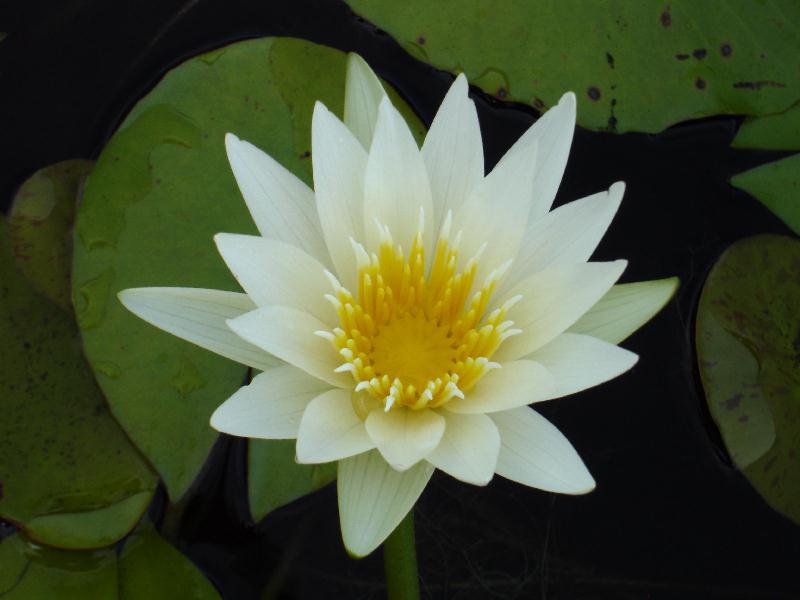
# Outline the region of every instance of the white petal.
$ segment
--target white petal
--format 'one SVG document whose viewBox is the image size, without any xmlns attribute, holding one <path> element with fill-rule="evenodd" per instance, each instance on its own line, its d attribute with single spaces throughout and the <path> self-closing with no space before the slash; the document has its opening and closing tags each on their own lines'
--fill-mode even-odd
<svg viewBox="0 0 800 600">
<path fill-rule="evenodd" d="M 482 179 L 484 174 L 483 149 L 478 119 L 474 103 L 468 96 L 468 83 L 464 74 L 460 74 L 451 86 L 436 114 L 426 137 L 421 151 L 429 177 L 433 202 L 433 223 L 434 231 L 438 231 L 442 221 L 448 210 L 454 211 L 462 205 Z"/>
<path fill-rule="evenodd" d="M 525 152 L 517 152 L 499 163 L 478 185 L 469 199 L 460 208 L 454 216 L 454 231 L 463 231 L 461 250 L 466 258 L 473 256 L 483 244 L 487 243 L 479 264 L 479 270 L 475 280 L 482 282 L 488 273 L 510 259 L 514 258 L 518 252 L 529 216 L 533 191 L 537 148 L 536 143 L 526 146 Z"/>
<path fill-rule="evenodd" d="M 338 387 L 352 387 L 353 383 L 352 377 L 346 373 L 333 372 L 343 361 L 329 341 L 314 333 L 326 330 L 328 326 L 304 311 L 282 306 L 269 306 L 254 310 L 227 322 L 228 326 L 243 339 L 320 379 Z"/>
<path fill-rule="evenodd" d="M 216 409 L 212 415 L 210 423 L 213 428 L 221 432 L 243 437 L 270 439 L 296 439 L 303 412 L 310 401 L 321 393 L 330 388 L 327 384 L 290 365 L 281 365 L 256 376 L 250 384 L 241 388 Z"/>
<path fill-rule="evenodd" d="M 365 149 L 369 150 L 373 138 L 379 105 L 382 99 L 386 94 L 378 78 L 369 66 L 358 54 L 348 53 L 344 109 L 344 122 Z"/>
<path fill-rule="evenodd" d="M 630 369 L 639 360 L 637 355 L 617 346 L 590 336 L 567 333 L 563 333 L 550 342 L 527 357 L 542 364 L 552 376 L 555 386 L 550 397 L 556 398 L 572 394 L 608 381 Z"/>
<path fill-rule="evenodd" d="M 344 543 L 348 551 L 356 557 L 366 556 L 380 545 L 413 507 L 433 473 L 435 467 L 424 461 L 403 472 L 397 471 L 387 464 L 377 451 L 372 451 L 339 461 L 337 483 L 341 530 Z"/>
<path fill-rule="evenodd" d="M 552 424 L 528 406 L 490 415 L 500 431 L 501 445 L 496 470 L 497 474 L 518 483 L 548 491 L 569 494 L 584 494 L 594 489 L 595 483 L 583 462 L 573 447 L 563 434 Z"/>
<path fill-rule="evenodd" d="M 514 327 L 523 330 L 520 334 L 507 339 L 499 348 L 492 359 L 500 362 L 511 360 L 527 355 L 546 344 L 573 324 L 608 291 L 621 274 L 627 263 L 624 259 L 612 262 L 597 262 L 558 266 L 535 273 L 522 281 L 507 294 L 511 297 L 521 295 L 521 299 L 509 311 L 508 318 L 514 321 Z"/>
<path fill-rule="evenodd" d="M 427 409 L 414 410 L 403 407 L 397 407 L 387 412 L 378 407 L 369 414 L 365 422 L 367 432 L 374 441 L 383 458 L 394 468 L 401 471 L 408 469 L 424 458 L 440 443 L 445 427 L 445 419 L 435 412 Z"/>
<path fill-rule="evenodd" d="M 472 414 L 502 411 L 540 401 L 550 398 L 554 387 L 553 379 L 544 366 L 531 360 L 521 360 L 504 363 L 502 368 L 491 371 L 482 377 L 473 390 L 468 391 L 463 399 L 454 399 L 443 406 L 451 412 Z"/>
<path fill-rule="evenodd" d="M 538 151 L 534 177 L 534 189 L 530 217 L 537 218 L 547 213 L 551 207 L 565 170 L 575 127 L 576 101 L 574 93 L 568 92 L 562 96 L 557 105 L 546 112 L 520 138 L 501 160 L 498 166 L 519 152 L 525 152 L 527 146 L 538 143 Z"/>
<path fill-rule="evenodd" d="M 352 404 L 350 390 L 337 389 L 325 392 L 313 399 L 308 405 L 302 417 L 297 438 L 297 462 L 302 463 L 323 463 L 330 462 L 365 452 L 374 448 L 375 444 L 367 433 L 363 422 L 355 413 Z"/>
<path fill-rule="evenodd" d="M 621 342 L 657 314 L 671 298 L 677 289 L 679 282 L 677 277 L 615 285 L 575 323 L 569 328 L 570 332 L 590 335 L 615 344 Z"/>
<path fill-rule="evenodd" d="M 482 414 L 458 414 L 447 412 L 442 414 L 446 420 L 446 427 L 441 441 L 434 451 L 425 459 L 439 469 L 464 482 L 479 485 L 486 485 L 491 479 L 494 473 L 500 446 L 500 435 L 492 419 Z"/>
<path fill-rule="evenodd" d="M 367 162 L 367 153 L 348 128 L 322 104 L 316 102 L 312 120 L 312 161 L 317 208 L 326 244 L 340 281 L 349 289 L 353 290 L 356 279 L 356 262 L 350 242 L 351 237 L 357 240 L 363 239 L 363 223 L 364 175 Z"/>
<path fill-rule="evenodd" d="M 211 289 L 159 287 L 125 289 L 117 295 L 123 305 L 134 314 L 151 324 L 180 338 L 232 360 L 260 370 L 271 369 L 281 362 L 239 337 L 227 326 L 226 321 L 253 310 L 256 306 L 245 294 Z"/>
<path fill-rule="evenodd" d="M 552 266 L 586 262 L 594 251 L 608 228 L 620 204 L 625 188 L 624 182 L 617 182 L 606 192 L 601 192 L 566 204 L 538 219 L 531 219 L 524 234 L 517 257 L 508 276 L 497 293 L 501 295 L 508 289 L 530 274 Z"/>
<path fill-rule="evenodd" d="M 324 264 L 329 264 L 328 253 L 322 240 L 322 230 L 315 208 L 314 193 L 306 184 L 268 155 L 253 145 L 229 133 L 224 137 L 229 161 L 245 202 L 261 234 L 266 237 L 283 241 L 298 246 Z"/>
<path fill-rule="evenodd" d="M 427 251 L 432 245 L 432 218 L 433 212 L 430 186 L 424 162 L 411 132 L 400 114 L 392 105 L 388 98 L 384 98 L 380 104 L 375 134 L 370 151 L 365 174 L 364 211 L 365 234 L 371 250 L 378 246 L 375 220 L 389 227 L 394 241 L 408 251 L 419 227 L 420 209 L 424 210 L 425 228 L 424 238 Z"/>
<path fill-rule="evenodd" d="M 324 322 L 332 324 L 338 323 L 336 312 L 332 305 L 323 296 L 333 291 L 330 283 L 325 275 L 325 266 L 296 246 L 261 237 L 236 234 L 220 233 L 214 238 L 220 253 L 237 280 L 253 301 L 260 306 L 276 304 L 283 305 L 292 305 L 308 312 Z"/>
</svg>

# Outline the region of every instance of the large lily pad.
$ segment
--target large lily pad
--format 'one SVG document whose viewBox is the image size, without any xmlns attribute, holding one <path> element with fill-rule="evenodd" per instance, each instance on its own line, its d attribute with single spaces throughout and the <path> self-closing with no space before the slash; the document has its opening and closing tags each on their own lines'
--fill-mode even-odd
<svg viewBox="0 0 800 600">
<path fill-rule="evenodd" d="M 787 158 L 760 166 L 736 175 L 731 180 L 731 184 L 747 192 L 759 200 L 797 234 L 800 234 L 800 153 Z"/>
<path fill-rule="evenodd" d="M 800 466 L 796 454 L 800 445 L 800 294 L 800 241 L 783 236 L 763 235 L 739 241 L 725 251 L 709 274 L 702 293 L 697 315 L 696 338 L 699 367 L 709 408 L 732 458 L 757 490 L 771 506 L 800 524 Z"/>
<path fill-rule="evenodd" d="M 414 55 L 440 69 L 465 72 L 471 82 L 497 97 L 529 104 L 539 109 L 554 105 L 563 92 L 574 89 L 580 100 L 578 123 L 584 127 L 603 130 L 656 132 L 682 120 L 717 114 L 761 115 L 782 112 L 800 99 L 800 80 L 797 76 L 800 53 L 800 4 L 793 0 L 723 3 L 711 10 L 707 3 L 684 0 L 645 3 L 640 0 L 616 0 L 596 5 L 579 0 L 513 0 L 499 4 L 490 0 L 455 0 L 432 2 L 425 0 L 347 0 L 356 12 L 387 32 Z"/>
<path fill-rule="evenodd" d="M 310 184 L 310 118 L 317 99 L 342 116 L 346 55 L 332 49 L 293 39 L 259 39 L 237 43 L 189 60 L 171 71 L 132 111 L 101 155 L 87 183 L 76 225 L 73 294 L 86 352 L 115 416 L 163 477 L 172 499 L 181 497 L 202 465 L 217 434 L 208 425 L 210 413 L 246 380 L 247 369 L 150 327 L 127 312 L 115 298 L 117 291 L 130 287 L 160 285 L 234 289 L 238 287 L 217 254 L 211 237 L 219 231 L 250 233 L 256 232 L 229 168 L 222 139 L 228 130 L 257 145 Z M 286 463 L 293 472 L 300 472 L 294 464 Z"/>
<path fill-rule="evenodd" d="M 90 548 L 112 544 L 133 528 L 152 498 L 156 484 L 156 477 L 108 412 L 103 398 L 81 353 L 78 332 L 71 315 L 39 294 L 15 267 L 10 251 L 4 222 L 0 222 L 0 340 L 0 394 L 4 416 L 0 423 L 0 517 L 18 522 L 30 537 L 42 543 L 67 548 Z"/>
</svg>

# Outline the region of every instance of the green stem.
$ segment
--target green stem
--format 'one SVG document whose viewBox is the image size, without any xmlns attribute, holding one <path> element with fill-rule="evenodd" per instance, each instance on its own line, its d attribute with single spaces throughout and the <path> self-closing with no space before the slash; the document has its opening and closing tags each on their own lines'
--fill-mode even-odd
<svg viewBox="0 0 800 600">
<path fill-rule="evenodd" d="M 413 507 L 384 543 L 383 553 L 388 595 L 388 600 L 419 600 L 420 594 L 415 543 Z"/>
</svg>

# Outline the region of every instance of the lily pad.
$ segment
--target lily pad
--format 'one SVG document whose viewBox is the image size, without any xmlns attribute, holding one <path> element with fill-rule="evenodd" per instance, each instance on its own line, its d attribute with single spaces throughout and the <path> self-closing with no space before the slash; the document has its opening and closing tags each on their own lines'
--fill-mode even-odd
<svg viewBox="0 0 800 600">
<path fill-rule="evenodd" d="M 259 521 L 270 512 L 328 484 L 336 479 L 336 462 L 317 465 L 303 465 L 295 462 L 295 440 L 251 440 L 249 444 L 248 465 L 248 487 L 251 515 L 254 521 Z"/>
<path fill-rule="evenodd" d="M 800 104 L 796 104 L 784 112 L 777 114 L 745 119 L 732 143 L 732 147 L 783 150 L 800 150 Z"/>
<path fill-rule="evenodd" d="M 0 596 L 9 600 L 152 600 L 182 598 L 201 600 L 218 600 L 220 596 L 203 574 L 183 555 L 166 541 L 150 525 L 142 527 L 127 539 L 120 555 L 113 548 L 91 551 L 67 551 L 37 546 L 29 541 L 21 534 L 14 534 L 0 541 Z"/>
<path fill-rule="evenodd" d="M 212 238 L 218 232 L 256 233 L 230 169 L 224 152 L 224 134 L 230 131 L 258 146 L 310 184 L 310 120 L 315 100 L 321 100 L 335 113 L 342 116 L 346 58 L 340 51 L 299 40 L 265 38 L 236 43 L 187 61 L 174 69 L 133 109 L 104 150 L 88 180 L 76 224 L 73 297 L 87 355 L 115 416 L 162 476 L 173 501 L 181 497 L 197 475 L 217 435 L 208 425 L 211 412 L 246 381 L 247 369 L 155 329 L 128 313 L 115 298 L 119 289 L 144 286 L 184 286 L 235 290 L 239 288 L 216 251 Z M 286 468 L 299 473 L 297 465 L 287 462 Z"/>
<path fill-rule="evenodd" d="M 0 492 L 0 516 L 18 523 L 32 539 L 42 543 L 65 548 L 90 548 L 113 544 L 133 528 L 150 502 L 156 486 L 156 477 L 108 412 L 103 398 L 81 353 L 79 334 L 71 316 L 37 292 L 16 268 L 9 250 L 5 223 L 0 221 L 0 340 L 0 396 L 3 400 L 3 418 L 0 422 L 0 471 L 2 478 Z"/>
<path fill-rule="evenodd" d="M 749 193 L 761 202 L 797 234 L 800 234 L 800 153 L 792 156 L 748 170 L 731 178 L 731 184 Z"/>
<path fill-rule="evenodd" d="M 39 170 L 23 183 L 14 198 L 8 217 L 8 226 L 12 252 L 17 262 L 17 266 L 38 292 L 67 311 L 72 312 L 69 283 L 72 254 L 72 228 L 79 191 L 93 165 L 93 161 L 77 159 L 60 162 Z"/>
<path fill-rule="evenodd" d="M 159 535 L 153 527 L 145 526 L 128 538 L 120 555 L 118 564 L 119 580 L 119 600 L 173 600 L 177 598 L 190 598 L 194 600 L 218 600 L 220 596 L 214 587 L 196 567 L 185 556 Z"/>
<path fill-rule="evenodd" d="M 763 235 L 741 240 L 726 250 L 710 272 L 700 299 L 696 327 L 696 340 L 700 373 L 709 408 L 732 458 L 757 490 L 772 507 L 800 524 L 800 462 L 796 459 L 800 445 L 800 281 L 800 241 L 783 236 Z"/>
<path fill-rule="evenodd" d="M 531 105 L 538 109 L 553 106 L 565 91 L 574 90 L 579 97 L 578 124 L 595 130 L 656 132 L 683 120 L 717 114 L 763 115 L 782 112 L 800 100 L 800 80 L 797 76 L 800 36 L 795 24 L 800 21 L 800 4 L 793 0 L 777 0 L 767 3 L 723 3 L 713 11 L 706 3 L 684 0 L 657 3 L 626 0 L 595 6 L 579 0 L 514 0 L 498 5 L 490 0 L 409 1 L 369 0 L 347 0 L 354 11 L 387 32 L 416 57 L 440 69 L 465 72 L 471 83 L 500 98 Z"/>
<path fill-rule="evenodd" d="M 113 549 L 77 552 L 41 547 L 31 543 L 20 534 L 14 534 L 0 541 L 0 573 L 0 596 L 6 600 L 105 600 L 117 598 L 117 560 Z"/>
</svg>

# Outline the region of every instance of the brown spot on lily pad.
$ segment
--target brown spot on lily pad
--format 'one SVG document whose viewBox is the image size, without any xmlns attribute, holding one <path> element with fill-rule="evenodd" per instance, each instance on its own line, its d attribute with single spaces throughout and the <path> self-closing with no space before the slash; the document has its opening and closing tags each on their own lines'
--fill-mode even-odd
<svg viewBox="0 0 800 600">
<path fill-rule="evenodd" d="M 730 57 L 732 53 L 732 46 L 727 43 L 723 43 L 720 48 L 720 52 L 723 57 Z"/>
<path fill-rule="evenodd" d="M 595 86 L 592 86 L 587 89 L 587 94 L 590 99 L 594 101 L 598 101 L 601 97 L 601 93 L 600 89 Z"/>
<path fill-rule="evenodd" d="M 785 83 L 769 80 L 760 80 L 758 81 L 747 81 L 735 82 L 732 86 L 736 89 L 748 89 L 757 91 L 765 87 L 780 88 L 785 88 L 786 84 Z"/>
<path fill-rule="evenodd" d="M 426 39 L 423 35 L 419 35 L 417 39 L 417 43 L 420 45 L 425 45 L 426 41 Z"/>
<path fill-rule="evenodd" d="M 729 410 L 733 410 L 739 407 L 744 396 L 740 393 L 738 393 L 724 401 L 725 408 Z"/>
<path fill-rule="evenodd" d="M 695 87 L 700 90 L 701 90 L 705 89 L 707 84 L 705 80 L 703 78 L 699 77 L 695 79 Z"/>
<path fill-rule="evenodd" d="M 670 6 L 668 5 L 661 14 L 660 19 L 661 25 L 664 27 L 671 27 L 672 21 L 670 11 Z"/>
<path fill-rule="evenodd" d="M 699 60 L 704 58 L 707 54 L 707 50 L 703 48 L 698 48 L 693 51 L 692 54 L 695 58 Z"/>
<path fill-rule="evenodd" d="M 677 54 L 675 56 L 676 59 L 681 61 L 686 60 L 689 58 L 689 54 L 681 53 Z"/>
</svg>

